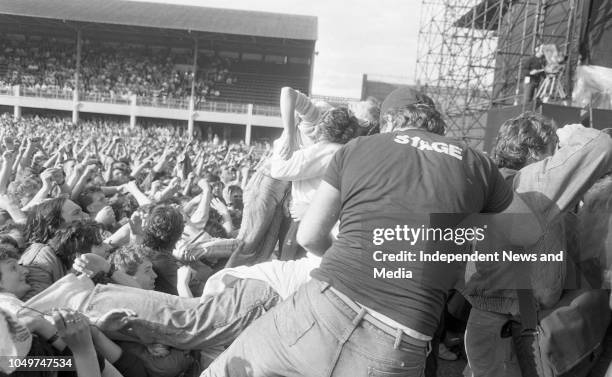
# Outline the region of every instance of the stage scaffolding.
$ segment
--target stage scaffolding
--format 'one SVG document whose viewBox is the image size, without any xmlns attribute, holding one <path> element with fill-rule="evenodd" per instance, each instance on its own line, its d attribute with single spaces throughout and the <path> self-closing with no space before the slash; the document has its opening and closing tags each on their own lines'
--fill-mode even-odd
<svg viewBox="0 0 612 377">
<path fill-rule="evenodd" d="M 478 146 L 484 135 L 487 111 L 492 107 L 522 105 L 522 70 L 525 59 L 533 54 L 534 46 L 545 43 L 556 44 L 560 52 L 569 56 L 561 81 L 567 93 L 571 93 L 571 80 L 578 58 L 579 20 L 581 19 L 585 0 L 423 0 L 419 33 L 416 74 L 417 82 L 436 102 L 445 115 L 448 126 L 448 135 L 460 138 L 471 145 Z"/>
</svg>

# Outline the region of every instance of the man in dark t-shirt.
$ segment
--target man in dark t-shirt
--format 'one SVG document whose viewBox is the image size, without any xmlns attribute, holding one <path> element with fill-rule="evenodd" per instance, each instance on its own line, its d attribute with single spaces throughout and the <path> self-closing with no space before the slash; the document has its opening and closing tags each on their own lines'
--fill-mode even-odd
<svg viewBox="0 0 612 377">
<path fill-rule="evenodd" d="M 546 60 L 542 50 L 542 46 L 538 46 L 534 55 L 527 58 L 524 63 L 522 71 L 522 76 L 524 79 L 524 104 L 527 104 L 534 100 L 535 93 L 545 75 L 544 69 L 546 65 Z"/>
<path fill-rule="evenodd" d="M 313 279 L 298 290 L 295 294 L 251 326 L 204 372 L 203 376 L 234 375 L 264 376 L 271 375 L 303 375 L 361 376 L 394 373 L 421 377 L 432 337 L 438 324 L 448 290 L 453 286 L 457 272 L 456 264 L 421 262 L 419 252 L 449 254 L 463 251 L 467 243 L 435 236 L 443 234 L 458 235 L 457 226 L 469 213 L 500 212 L 510 204 L 514 194 L 490 159 L 457 141 L 443 136 L 445 125 L 430 98 L 411 89 L 398 89 L 388 96 L 381 108 L 381 134 L 354 139 L 336 153 L 298 232 L 298 242 L 309 251 L 323 256 L 320 267 L 311 273 Z M 337 239 L 331 242 L 330 231 L 338 219 L 340 223 Z"/>
</svg>

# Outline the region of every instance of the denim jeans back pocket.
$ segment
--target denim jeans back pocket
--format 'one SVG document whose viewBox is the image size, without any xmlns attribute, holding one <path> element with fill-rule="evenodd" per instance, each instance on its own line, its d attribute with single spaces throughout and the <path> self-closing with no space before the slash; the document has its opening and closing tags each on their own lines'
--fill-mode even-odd
<svg viewBox="0 0 612 377">
<path fill-rule="evenodd" d="M 314 318 L 309 319 L 304 316 L 289 316 L 282 312 L 276 311 L 274 317 L 274 321 L 276 329 L 278 332 L 279 336 L 287 346 L 293 346 L 310 330 L 314 327 L 315 323 Z"/>
<path fill-rule="evenodd" d="M 371 366 L 368 369 L 368 377 L 423 377 L 424 367 L 422 366 L 418 366 L 403 368 L 380 368 L 386 370 L 381 370 Z"/>
</svg>

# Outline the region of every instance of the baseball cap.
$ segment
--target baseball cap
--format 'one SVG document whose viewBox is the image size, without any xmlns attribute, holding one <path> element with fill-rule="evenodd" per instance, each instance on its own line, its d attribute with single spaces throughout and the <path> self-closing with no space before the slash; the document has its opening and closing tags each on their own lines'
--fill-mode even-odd
<svg viewBox="0 0 612 377">
<path fill-rule="evenodd" d="M 408 105 L 419 104 L 423 104 L 435 109 L 435 104 L 432 99 L 423 93 L 413 88 L 403 87 L 393 91 L 386 97 L 381 106 L 381 115 L 386 114 L 390 109 L 397 108 Z"/>
</svg>

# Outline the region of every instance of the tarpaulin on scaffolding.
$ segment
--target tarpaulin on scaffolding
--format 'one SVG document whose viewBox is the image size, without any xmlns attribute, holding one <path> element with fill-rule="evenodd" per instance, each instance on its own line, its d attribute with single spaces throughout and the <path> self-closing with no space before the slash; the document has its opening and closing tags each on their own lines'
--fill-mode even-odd
<svg viewBox="0 0 612 377">
<path fill-rule="evenodd" d="M 586 65 L 579 65 L 576 70 L 574 87 L 572 95 L 574 106 L 585 107 L 590 104 L 592 108 L 612 110 L 612 68 L 608 68 L 600 66 Z"/>
</svg>

